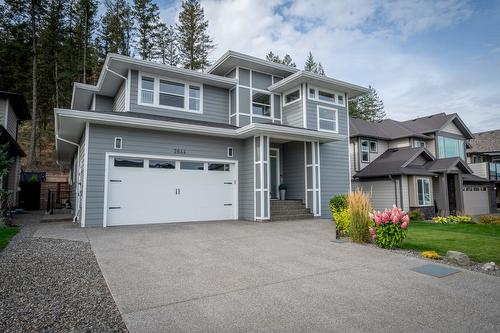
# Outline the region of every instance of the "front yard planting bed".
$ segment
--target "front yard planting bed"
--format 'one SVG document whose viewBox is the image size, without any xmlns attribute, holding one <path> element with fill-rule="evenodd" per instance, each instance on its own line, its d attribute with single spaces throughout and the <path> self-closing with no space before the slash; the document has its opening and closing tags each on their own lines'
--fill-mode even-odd
<svg viewBox="0 0 500 333">
<path fill-rule="evenodd" d="M 478 262 L 491 262 L 500 263 L 500 225 L 460 224 L 450 224 L 446 225 L 418 222 L 414 222 L 410 224 L 407 237 L 403 243 L 402 247 L 406 249 L 411 249 L 420 251 L 433 250 L 444 256 L 448 250 L 454 250 L 467 254 L 471 260 Z"/>
<path fill-rule="evenodd" d="M 13 236 L 17 233 L 18 229 L 15 227 L 0 227 L 0 250 L 1 250 L 6 247 L 9 242 Z"/>
</svg>

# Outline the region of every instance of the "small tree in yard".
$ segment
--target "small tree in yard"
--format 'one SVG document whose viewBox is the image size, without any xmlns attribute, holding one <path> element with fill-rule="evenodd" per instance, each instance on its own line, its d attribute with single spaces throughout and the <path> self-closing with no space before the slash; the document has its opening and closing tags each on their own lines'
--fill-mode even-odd
<svg viewBox="0 0 500 333">
<path fill-rule="evenodd" d="M 348 196 L 348 203 L 350 219 L 350 229 L 349 233 L 352 241 L 359 243 L 363 243 L 368 242 L 369 238 L 369 229 L 371 204 L 368 195 L 360 190 L 356 190 L 355 192 L 351 192 Z"/>
<path fill-rule="evenodd" d="M 4 181 L 4 178 L 7 174 L 9 169 L 12 165 L 14 161 L 9 155 L 9 148 L 8 144 L 3 144 L 5 145 L 0 145 L 0 180 Z M 9 222 L 6 215 L 8 207 L 8 200 L 10 199 L 11 191 L 5 190 L 4 191 L 3 186 L 0 189 L 0 226 L 5 226 Z"/>
</svg>

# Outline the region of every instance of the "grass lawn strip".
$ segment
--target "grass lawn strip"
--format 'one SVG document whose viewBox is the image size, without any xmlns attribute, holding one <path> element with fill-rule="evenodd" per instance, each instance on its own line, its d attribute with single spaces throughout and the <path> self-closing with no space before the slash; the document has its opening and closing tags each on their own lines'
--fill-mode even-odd
<svg viewBox="0 0 500 333">
<path fill-rule="evenodd" d="M 0 227 L 0 250 L 4 249 L 7 245 L 13 236 L 18 232 L 18 228 L 14 227 Z"/>
<path fill-rule="evenodd" d="M 445 255 L 448 250 L 453 250 L 462 252 L 468 255 L 473 261 L 482 262 L 486 262 L 493 261 L 500 264 L 500 225 L 457 224 L 451 225 L 443 225 L 424 223 L 414 223 L 410 225 L 408 235 L 403 244 L 403 248 L 421 251 L 430 250 L 435 250 L 441 255 Z"/>
</svg>

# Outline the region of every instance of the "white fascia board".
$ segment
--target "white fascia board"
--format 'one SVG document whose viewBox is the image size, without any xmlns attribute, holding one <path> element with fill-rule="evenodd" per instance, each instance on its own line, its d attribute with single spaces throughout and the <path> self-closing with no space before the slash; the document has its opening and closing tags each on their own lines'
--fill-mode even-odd
<svg viewBox="0 0 500 333">
<path fill-rule="evenodd" d="M 305 129 L 258 123 L 253 123 L 240 128 L 220 128 L 201 125 L 174 122 L 140 118 L 130 117 L 119 115 L 104 114 L 96 112 L 67 110 L 63 109 L 55 109 L 55 117 L 61 116 L 88 121 L 92 123 L 101 123 L 114 124 L 139 128 L 152 128 L 161 130 L 174 131 L 207 135 L 231 137 L 237 139 L 242 139 L 261 134 L 265 134 L 274 137 L 280 137 L 293 139 L 304 138 L 318 140 L 321 142 L 327 142 L 343 140 L 347 137 L 339 134 L 315 131 Z"/>
</svg>

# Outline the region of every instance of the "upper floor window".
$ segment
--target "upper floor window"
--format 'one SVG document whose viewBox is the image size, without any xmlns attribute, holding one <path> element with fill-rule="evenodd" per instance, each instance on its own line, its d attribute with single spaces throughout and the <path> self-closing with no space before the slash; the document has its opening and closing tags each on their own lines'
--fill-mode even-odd
<svg viewBox="0 0 500 333">
<path fill-rule="evenodd" d="M 139 104 L 144 104 L 158 107 L 202 113 L 202 86 L 200 85 L 166 79 L 150 76 L 146 76 L 140 75 L 140 85 L 139 89 L 140 93 L 140 100 Z"/>
<path fill-rule="evenodd" d="M 301 98 L 300 88 L 290 92 L 284 95 L 284 106 L 288 105 L 296 101 L 299 101 Z"/>
<path fill-rule="evenodd" d="M 369 151 L 372 153 L 377 153 L 378 149 L 377 148 L 377 142 L 375 141 L 370 141 L 370 147 Z"/>
<path fill-rule="evenodd" d="M 337 110 L 332 108 L 328 108 L 321 106 L 317 106 L 317 112 L 318 130 L 338 133 L 338 117 Z"/>
<path fill-rule="evenodd" d="M 421 140 L 415 140 L 414 143 L 414 147 L 424 147 L 425 149 L 426 145 L 426 142 Z"/>
<path fill-rule="evenodd" d="M 367 163 L 369 162 L 369 141 L 367 140 L 361 140 L 361 161 Z"/>
<path fill-rule="evenodd" d="M 271 116 L 271 95 L 263 92 L 256 91 L 252 91 L 252 114 L 255 115 L 267 116 Z"/>
<path fill-rule="evenodd" d="M 142 77 L 141 82 L 141 99 L 142 103 L 153 104 L 154 102 L 154 79 L 149 77 Z"/>
<path fill-rule="evenodd" d="M 344 97 L 342 94 L 334 92 L 335 91 L 329 91 L 324 89 L 320 89 L 313 87 L 309 87 L 308 92 L 308 97 L 309 99 L 318 101 L 324 103 L 340 105 L 344 105 L 345 102 Z"/>
<path fill-rule="evenodd" d="M 448 137 L 438 136 L 438 152 L 439 158 L 444 158 L 459 157 L 464 159 L 465 153 L 464 140 Z"/>
</svg>

